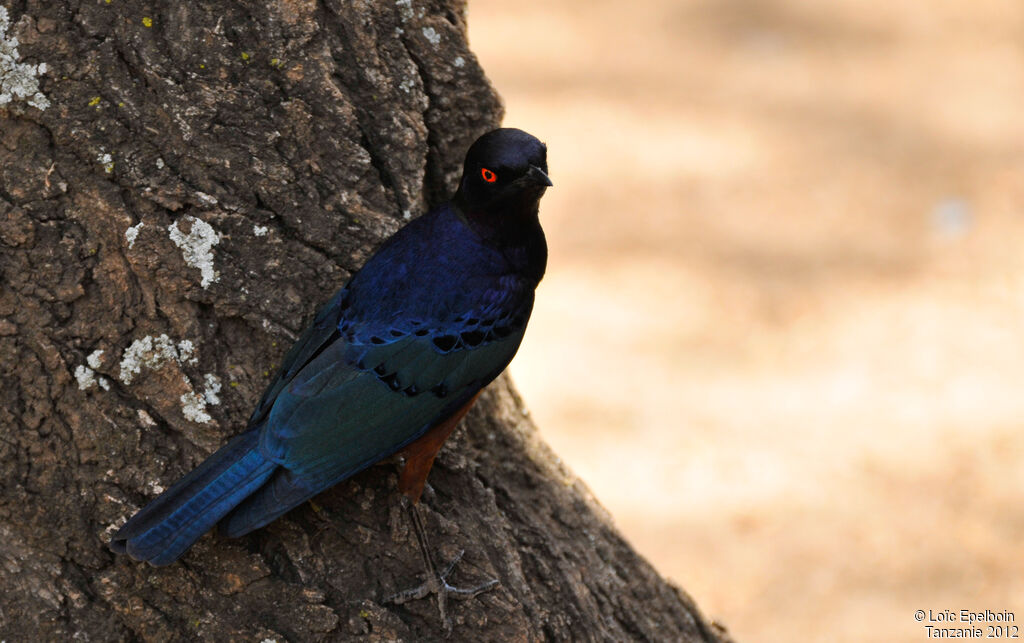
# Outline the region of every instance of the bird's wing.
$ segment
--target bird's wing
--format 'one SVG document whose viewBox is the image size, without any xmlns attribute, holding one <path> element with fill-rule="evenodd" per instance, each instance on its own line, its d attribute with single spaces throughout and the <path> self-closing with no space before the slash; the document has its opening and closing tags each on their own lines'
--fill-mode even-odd
<svg viewBox="0 0 1024 643">
<path fill-rule="evenodd" d="M 327 344 L 313 350 L 302 349 L 296 354 L 313 356 L 277 390 L 260 439 L 261 452 L 313 486 L 328 486 L 397 451 L 460 407 L 503 370 L 519 347 L 532 304 L 532 290 L 511 312 L 492 317 L 465 315 L 446 324 L 417 323 L 415 331 L 405 332 L 396 328 L 370 335 L 368 342 L 359 339 L 363 332 L 340 332 Z"/>
<path fill-rule="evenodd" d="M 338 323 L 341 312 L 341 306 L 346 294 L 346 289 L 341 289 L 318 311 L 312 323 L 303 333 L 285 356 L 274 378 L 268 386 L 249 419 L 248 426 L 253 426 L 265 418 L 277 397 L 289 381 L 321 350 L 332 343 L 338 337 Z"/>
</svg>

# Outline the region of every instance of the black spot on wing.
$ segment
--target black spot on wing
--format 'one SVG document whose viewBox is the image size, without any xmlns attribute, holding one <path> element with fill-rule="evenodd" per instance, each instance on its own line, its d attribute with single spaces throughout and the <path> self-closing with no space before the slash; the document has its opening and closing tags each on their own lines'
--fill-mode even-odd
<svg viewBox="0 0 1024 643">
<path fill-rule="evenodd" d="M 392 373 L 387 375 L 380 378 L 382 382 L 386 384 L 392 391 L 398 391 L 402 389 L 402 385 L 398 378 L 397 373 Z"/>
<path fill-rule="evenodd" d="M 491 332 L 496 339 L 502 339 L 510 335 L 513 329 L 511 326 L 506 324 L 507 325 L 495 325 Z"/>
<path fill-rule="evenodd" d="M 435 346 L 442 352 L 446 353 L 452 351 L 458 343 L 458 338 L 453 335 L 442 335 L 432 339 Z"/>
</svg>

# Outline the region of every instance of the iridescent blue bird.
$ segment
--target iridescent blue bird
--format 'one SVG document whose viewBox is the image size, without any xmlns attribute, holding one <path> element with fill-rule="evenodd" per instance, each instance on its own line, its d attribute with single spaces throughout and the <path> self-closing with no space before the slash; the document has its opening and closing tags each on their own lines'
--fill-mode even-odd
<svg viewBox="0 0 1024 643">
<path fill-rule="evenodd" d="M 451 200 L 408 224 L 382 245 L 348 283 L 323 306 L 287 355 L 249 420 L 247 429 L 131 518 L 112 538 L 111 549 L 159 566 L 173 562 L 217 522 L 226 536 L 237 537 L 262 527 L 313 496 L 400 450 L 406 455 L 399 488 L 413 503 L 417 502 L 436 453 L 482 389 L 505 369 L 520 345 L 534 302 L 534 291 L 545 271 L 548 250 L 538 217 L 539 200 L 549 185 L 545 145 L 524 131 L 504 127 L 483 135 L 468 149 L 459 188 Z M 424 535 L 417 514 L 412 513 L 419 537 Z M 426 550 L 427 567 L 435 567 Z"/>
</svg>

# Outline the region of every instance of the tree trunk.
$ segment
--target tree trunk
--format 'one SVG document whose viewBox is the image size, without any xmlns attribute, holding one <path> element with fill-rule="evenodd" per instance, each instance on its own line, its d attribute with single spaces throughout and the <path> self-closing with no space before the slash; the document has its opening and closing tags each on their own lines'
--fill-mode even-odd
<svg viewBox="0 0 1024 643">
<path fill-rule="evenodd" d="M 440 623 L 433 599 L 395 605 L 383 599 L 422 580 L 422 564 L 414 536 L 398 501 L 394 462 L 373 467 L 242 540 L 206 535 L 176 565 L 155 568 L 110 554 L 105 544 L 124 520 L 240 429 L 277 363 L 319 304 L 335 291 L 383 238 L 453 190 L 467 144 L 499 122 L 502 108 L 466 43 L 464 5 L 458 0 L 399 0 L 395 2 L 287 0 L 153 3 L 131 0 L 18 0 L 0 16 L 0 273 L 0 640 L 420 640 L 440 637 Z M 463 585 L 498 577 L 499 588 L 454 606 L 456 640 L 727 640 L 722 629 L 706 624 L 688 596 L 665 581 L 625 543 L 587 489 L 544 447 L 507 378 L 493 384 L 440 454 L 425 498 L 427 526 L 443 558 L 467 550 L 455 577 Z"/>
</svg>

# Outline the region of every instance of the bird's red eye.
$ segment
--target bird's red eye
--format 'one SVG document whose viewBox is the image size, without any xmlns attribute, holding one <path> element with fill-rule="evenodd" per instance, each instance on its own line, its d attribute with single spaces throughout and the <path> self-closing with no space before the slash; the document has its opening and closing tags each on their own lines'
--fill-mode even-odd
<svg viewBox="0 0 1024 643">
<path fill-rule="evenodd" d="M 497 175 L 492 171 L 486 168 L 482 168 L 481 175 L 484 180 L 489 183 L 494 183 L 497 179 Z"/>
</svg>

